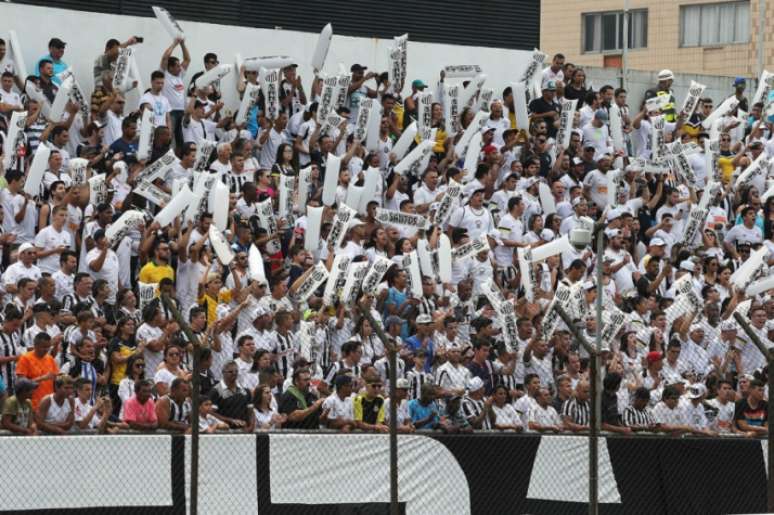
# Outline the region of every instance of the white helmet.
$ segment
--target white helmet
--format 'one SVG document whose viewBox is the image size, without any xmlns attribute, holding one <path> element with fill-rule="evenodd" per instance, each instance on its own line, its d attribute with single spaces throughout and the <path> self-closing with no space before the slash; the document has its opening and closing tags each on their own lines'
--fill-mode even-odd
<svg viewBox="0 0 774 515">
<path fill-rule="evenodd" d="M 674 80 L 674 75 L 672 71 L 668 69 L 664 69 L 659 72 L 658 77 L 658 81 Z"/>
</svg>

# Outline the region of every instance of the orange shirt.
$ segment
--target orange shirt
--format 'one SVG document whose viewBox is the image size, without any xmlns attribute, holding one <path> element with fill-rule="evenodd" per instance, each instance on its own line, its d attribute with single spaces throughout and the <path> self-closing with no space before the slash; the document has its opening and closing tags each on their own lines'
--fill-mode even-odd
<svg viewBox="0 0 774 515">
<path fill-rule="evenodd" d="M 16 374 L 31 380 L 49 373 L 58 374 L 59 370 L 54 358 L 48 354 L 39 359 L 32 350 L 20 356 L 16 366 Z M 54 392 L 53 379 L 38 382 L 38 386 L 33 392 L 31 398 L 33 409 L 37 409 L 38 404 L 42 398 Z"/>
</svg>

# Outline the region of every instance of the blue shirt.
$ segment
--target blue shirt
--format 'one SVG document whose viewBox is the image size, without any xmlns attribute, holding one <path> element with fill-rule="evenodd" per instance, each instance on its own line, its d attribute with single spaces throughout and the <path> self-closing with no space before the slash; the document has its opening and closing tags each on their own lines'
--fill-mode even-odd
<svg viewBox="0 0 774 515">
<path fill-rule="evenodd" d="M 44 60 L 48 60 L 52 61 L 53 65 L 53 71 L 54 75 L 52 78 L 52 82 L 57 85 L 61 85 L 61 80 L 57 76 L 61 73 L 65 71 L 69 66 L 65 62 L 61 60 L 57 61 L 52 58 L 50 54 L 48 54 L 40 58 L 36 64 L 35 71 L 35 76 L 40 77 L 40 61 Z"/>
<path fill-rule="evenodd" d="M 128 143 L 123 140 L 123 138 L 119 138 L 109 147 L 112 154 L 121 153 L 123 154 L 123 160 L 129 165 L 135 164 L 137 161 L 136 156 L 138 148 L 138 144 L 135 142 Z"/>
<path fill-rule="evenodd" d="M 402 305 L 408 298 L 408 293 L 401 292 L 393 287 L 390 287 L 388 291 L 388 296 L 385 302 L 385 306 L 391 304 L 395 304 L 396 308 Z M 405 340 L 409 337 L 409 331 L 408 322 L 404 320 L 401 326 L 401 338 Z M 383 313 L 383 318 L 385 319 L 391 314 L 385 309 Z"/>
<path fill-rule="evenodd" d="M 425 372 L 432 372 L 432 366 L 434 354 L 434 343 L 431 337 L 428 341 L 427 346 L 424 348 L 427 353 L 424 366 Z M 415 335 L 414 335 L 404 341 L 406 347 L 411 349 L 412 351 L 416 352 L 419 348 L 423 348 L 420 339 Z"/>
<path fill-rule="evenodd" d="M 417 429 L 431 429 L 440 422 L 438 406 L 434 400 L 428 406 L 423 406 L 418 399 L 414 399 L 408 402 L 408 408 L 411 418 Z M 432 415 L 433 415 L 432 419 L 424 425 L 416 425 L 418 421 L 426 419 Z"/>
</svg>

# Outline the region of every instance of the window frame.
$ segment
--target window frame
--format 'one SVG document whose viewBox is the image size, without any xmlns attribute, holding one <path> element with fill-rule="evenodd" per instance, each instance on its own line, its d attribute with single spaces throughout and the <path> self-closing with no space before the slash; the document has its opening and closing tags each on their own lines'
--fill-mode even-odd
<svg viewBox="0 0 774 515">
<path fill-rule="evenodd" d="M 644 45 L 636 47 L 627 46 L 627 51 L 647 50 L 648 46 L 648 37 L 649 7 L 630 9 L 628 11 L 618 10 L 596 11 L 581 13 L 581 54 L 617 55 L 623 53 L 623 38 L 627 36 L 627 41 L 633 38 L 632 25 L 632 21 L 636 15 L 644 15 L 645 24 L 644 37 Z M 599 18 L 599 22 L 600 32 L 602 32 L 602 18 L 607 15 L 616 15 L 616 45 L 620 44 L 619 48 L 611 49 L 603 49 L 604 34 L 600 34 L 599 38 L 600 44 L 598 49 L 586 50 L 586 39 L 588 34 L 587 27 L 587 19 Z M 623 17 L 626 13 L 630 16 L 629 35 L 623 35 Z"/>
<path fill-rule="evenodd" d="M 732 45 L 746 45 L 750 43 L 752 39 L 752 6 L 750 0 L 730 0 L 732 1 L 711 2 L 692 4 L 681 4 L 679 7 L 679 23 L 678 48 L 715 48 Z M 734 29 L 734 41 L 703 42 L 704 37 L 701 31 L 702 25 L 702 14 L 705 8 L 710 7 L 717 7 L 723 5 L 734 5 L 734 20 L 730 24 Z M 683 29 L 685 12 L 690 9 L 699 9 L 698 36 L 698 43 L 694 44 L 686 44 Z M 748 6 L 748 27 L 746 40 L 738 40 L 736 35 L 738 12 L 738 6 L 743 4 Z M 718 19 L 721 23 L 723 19 Z"/>
</svg>

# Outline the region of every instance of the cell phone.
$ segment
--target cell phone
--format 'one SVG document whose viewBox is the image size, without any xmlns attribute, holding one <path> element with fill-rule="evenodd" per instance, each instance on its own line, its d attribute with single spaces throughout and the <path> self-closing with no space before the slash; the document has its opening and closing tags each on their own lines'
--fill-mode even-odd
<svg viewBox="0 0 774 515">
<path fill-rule="evenodd" d="M 135 36 L 135 39 L 137 43 L 142 43 L 144 42 L 144 38 L 140 36 Z"/>
</svg>

